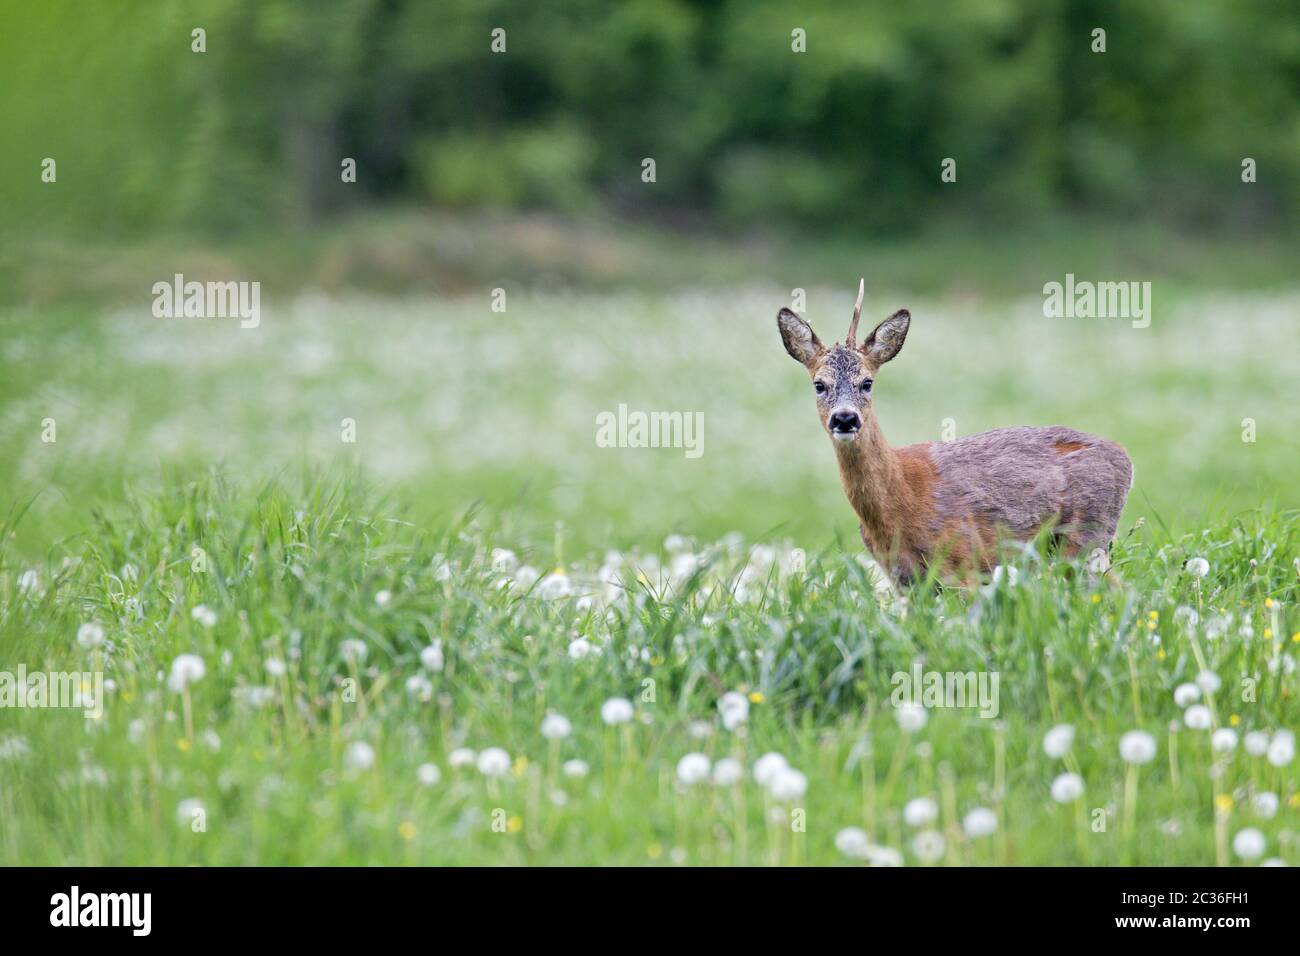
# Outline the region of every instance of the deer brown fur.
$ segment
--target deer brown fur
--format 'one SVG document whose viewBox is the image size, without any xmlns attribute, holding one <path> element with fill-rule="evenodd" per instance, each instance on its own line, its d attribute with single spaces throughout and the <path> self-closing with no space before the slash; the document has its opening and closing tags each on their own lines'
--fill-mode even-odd
<svg viewBox="0 0 1300 956">
<path fill-rule="evenodd" d="M 942 577 L 989 569 L 997 562 L 999 540 L 1031 540 L 1046 527 L 1068 557 L 1110 548 L 1133 478 L 1132 464 L 1121 445 L 1062 426 L 1001 428 L 946 442 L 927 442 L 894 449 L 886 442 L 873 410 L 874 381 L 879 368 L 900 352 L 910 326 L 910 314 L 902 309 L 880 323 L 859 347 L 854 340 L 865 286 L 861 286 L 847 341 L 825 348 L 805 321 L 787 308 L 778 312 L 778 324 L 787 352 L 808 369 L 815 387 L 821 421 L 833 441 L 844 491 L 860 522 L 863 541 L 899 584 L 909 583 L 936 566 Z"/>
</svg>

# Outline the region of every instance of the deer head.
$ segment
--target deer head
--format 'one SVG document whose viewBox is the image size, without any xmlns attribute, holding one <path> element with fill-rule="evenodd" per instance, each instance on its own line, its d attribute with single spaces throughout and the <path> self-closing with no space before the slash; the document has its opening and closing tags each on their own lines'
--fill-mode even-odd
<svg viewBox="0 0 1300 956">
<path fill-rule="evenodd" d="M 899 310 L 876 326 L 859 347 L 855 342 L 865 289 L 865 279 L 862 279 L 846 341 L 826 349 L 806 321 L 789 309 L 783 308 L 778 312 L 777 323 L 787 352 L 809 370 L 822 423 L 834 442 L 853 443 L 867 424 L 875 424 L 872 401 L 875 378 L 879 368 L 899 353 L 908 332 L 910 317 L 908 310 Z"/>
</svg>

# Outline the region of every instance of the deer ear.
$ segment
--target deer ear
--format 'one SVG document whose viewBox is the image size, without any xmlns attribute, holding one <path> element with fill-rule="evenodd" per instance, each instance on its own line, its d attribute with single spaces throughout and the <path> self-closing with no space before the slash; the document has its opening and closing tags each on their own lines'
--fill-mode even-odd
<svg viewBox="0 0 1300 956">
<path fill-rule="evenodd" d="M 893 314 L 878 325 L 862 344 L 861 350 L 877 367 L 893 359 L 902 348 L 910 325 L 910 314 L 905 308 Z"/>
<path fill-rule="evenodd" d="M 822 345 L 809 325 L 795 313 L 787 308 L 783 308 L 778 312 L 777 321 L 783 342 L 788 353 L 803 365 L 810 367 L 816 358 L 823 350 Z"/>
</svg>

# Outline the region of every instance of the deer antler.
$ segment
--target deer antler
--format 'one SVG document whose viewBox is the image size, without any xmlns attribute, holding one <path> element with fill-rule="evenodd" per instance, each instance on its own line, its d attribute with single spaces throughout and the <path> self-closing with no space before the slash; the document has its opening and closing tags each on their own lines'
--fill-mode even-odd
<svg viewBox="0 0 1300 956">
<path fill-rule="evenodd" d="M 855 339 L 861 312 L 865 290 L 865 278 L 860 279 L 860 286 L 852 318 L 847 337 L 846 344 L 851 348 L 856 347 Z"/>
</svg>

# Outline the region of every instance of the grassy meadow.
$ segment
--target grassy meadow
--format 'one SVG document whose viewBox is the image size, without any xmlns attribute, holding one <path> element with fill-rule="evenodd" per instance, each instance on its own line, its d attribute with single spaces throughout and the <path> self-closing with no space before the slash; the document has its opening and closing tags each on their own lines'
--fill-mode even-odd
<svg viewBox="0 0 1300 956">
<path fill-rule="evenodd" d="M 866 561 L 805 374 L 782 350 L 773 315 L 802 287 L 809 321 L 825 341 L 844 336 L 859 272 L 750 281 L 740 263 L 661 288 L 624 280 L 578 282 L 489 275 L 425 291 L 264 290 L 260 326 L 242 330 L 237 319 L 157 320 L 139 284 L 126 298 L 53 301 L 0 316 L 0 669 L 103 671 L 104 714 L 89 720 L 79 710 L 0 708 L 0 862 L 44 864 L 768 864 L 1299 864 L 1300 780 L 1293 754 L 1300 647 L 1300 404 L 1300 288 L 1266 280 L 1244 289 L 1174 272 L 1153 282 L 1154 321 L 1043 318 L 1041 284 L 1075 270 L 1066 256 L 1022 283 L 942 283 L 870 270 L 863 324 L 906 306 L 914 317 L 905 349 L 877 380 L 875 407 L 894 445 L 1016 424 L 1066 424 L 1122 442 L 1137 468 L 1108 579 L 1098 583 L 1029 549 L 984 588 L 889 592 Z M 703 451 L 597 446 L 596 416 L 619 408 L 704 414 Z M 894 673 L 923 671 L 998 675 L 998 710 L 896 707 Z"/>
</svg>

